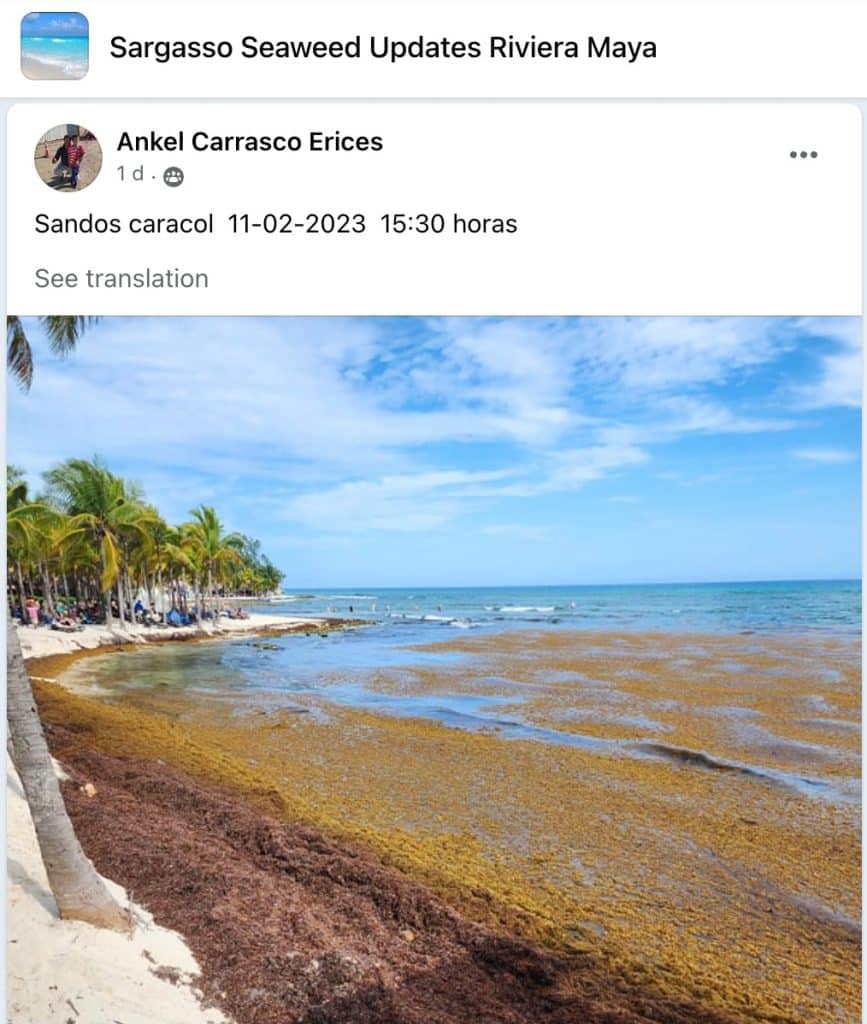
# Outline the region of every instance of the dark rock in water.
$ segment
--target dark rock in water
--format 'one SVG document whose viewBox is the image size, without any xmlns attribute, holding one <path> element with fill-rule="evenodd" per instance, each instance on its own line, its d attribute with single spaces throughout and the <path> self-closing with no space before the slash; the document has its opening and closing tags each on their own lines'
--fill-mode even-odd
<svg viewBox="0 0 867 1024">
<path fill-rule="evenodd" d="M 298 706 L 291 706 L 289 707 L 281 708 L 279 712 L 296 715 L 310 714 L 310 709 Z M 278 721 L 271 726 L 272 729 L 282 729 L 290 727 L 290 723 L 283 721 Z"/>
<path fill-rule="evenodd" d="M 280 650 L 279 645 L 270 642 L 260 641 L 251 642 L 247 645 L 262 650 Z"/>
<path fill-rule="evenodd" d="M 639 749 L 643 751 L 667 758 L 673 761 L 680 762 L 720 772 L 749 772 L 749 770 L 717 760 L 702 752 L 658 743 L 647 742 L 639 744 Z"/>
</svg>

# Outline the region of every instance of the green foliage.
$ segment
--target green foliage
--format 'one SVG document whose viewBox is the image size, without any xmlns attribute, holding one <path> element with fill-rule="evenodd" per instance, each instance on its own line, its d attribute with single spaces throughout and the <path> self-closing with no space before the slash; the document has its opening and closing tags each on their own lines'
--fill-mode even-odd
<svg viewBox="0 0 867 1024">
<path fill-rule="evenodd" d="M 67 574 L 92 582 L 103 596 L 123 580 L 131 587 L 151 587 L 157 577 L 172 586 L 185 584 L 198 593 L 213 595 L 217 592 L 260 594 L 278 589 L 283 576 L 262 553 L 259 542 L 240 533 L 226 533 L 214 507 L 202 505 L 191 511 L 191 521 L 172 528 L 145 499 L 139 486 L 112 473 L 104 462 L 95 456 L 92 460 L 67 459 L 44 474 L 46 493 L 43 500 L 30 502 L 22 471 L 7 467 L 7 518 L 8 570 L 21 566 L 30 577 Z"/>
<path fill-rule="evenodd" d="M 34 369 L 32 350 L 21 318 L 17 316 L 7 316 L 7 366 L 15 381 L 24 391 L 28 391 L 32 383 Z M 40 316 L 38 320 L 48 338 L 52 351 L 58 355 L 65 356 L 73 350 L 86 329 L 99 318 L 94 317 L 80 316 Z"/>
</svg>

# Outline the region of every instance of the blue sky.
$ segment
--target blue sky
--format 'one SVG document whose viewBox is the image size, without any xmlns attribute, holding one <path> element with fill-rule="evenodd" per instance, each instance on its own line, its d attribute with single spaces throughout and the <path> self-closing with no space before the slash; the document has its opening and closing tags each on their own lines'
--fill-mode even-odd
<svg viewBox="0 0 867 1024">
<path fill-rule="evenodd" d="M 36 353 L 36 376 L 29 396 L 10 388 L 8 460 L 26 468 L 35 488 L 41 472 L 65 457 L 101 455 L 115 472 L 135 478 L 170 521 L 181 521 L 197 503 L 215 504 L 228 527 L 255 535 L 287 575 L 286 586 L 438 586 L 858 577 L 860 573 L 860 325 L 856 319 L 696 318 L 460 318 L 104 318 L 87 333 L 74 356 L 64 360 L 51 356 L 35 319 L 25 321 Z"/>
<path fill-rule="evenodd" d="M 88 19 L 80 13 L 72 12 L 54 12 L 44 13 L 34 12 L 23 16 L 21 26 L 22 36 L 39 37 L 83 37 L 88 35 Z"/>
</svg>

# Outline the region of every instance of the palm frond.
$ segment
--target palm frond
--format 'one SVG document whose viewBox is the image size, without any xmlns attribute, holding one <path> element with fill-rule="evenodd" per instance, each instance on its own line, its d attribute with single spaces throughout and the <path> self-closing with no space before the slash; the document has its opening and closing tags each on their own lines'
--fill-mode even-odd
<svg viewBox="0 0 867 1024">
<path fill-rule="evenodd" d="M 7 515 L 14 509 L 27 503 L 28 493 L 27 483 L 23 481 L 10 482 L 7 487 Z"/>
<path fill-rule="evenodd" d="M 239 551 L 229 547 L 222 547 L 215 555 L 213 559 L 215 566 L 222 569 L 228 566 L 236 566 L 243 565 L 244 561 Z"/>
<path fill-rule="evenodd" d="M 7 316 L 7 366 L 16 382 L 24 391 L 28 391 L 32 383 L 33 373 L 33 362 L 32 351 L 20 317 L 16 316 Z"/>
<path fill-rule="evenodd" d="M 99 317 L 87 316 L 43 316 L 38 318 L 47 336 L 53 352 L 58 355 L 64 356 L 73 350 L 86 329 L 97 321 Z"/>
<path fill-rule="evenodd" d="M 57 511 L 44 503 L 36 502 L 32 503 L 20 503 L 11 507 L 7 506 L 7 544 L 21 554 L 45 547 L 51 530 L 57 524 L 58 516 Z"/>
<path fill-rule="evenodd" d="M 110 534 L 106 533 L 101 538 L 100 547 L 103 567 L 100 586 L 103 593 L 109 590 L 117 578 L 119 566 L 118 550 L 114 541 Z"/>
<path fill-rule="evenodd" d="M 176 544 L 170 543 L 165 546 L 165 555 L 168 562 L 187 570 L 193 572 L 197 571 L 198 567 L 195 560 L 194 553 Z"/>
<path fill-rule="evenodd" d="M 84 535 L 95 535 L 99 528 L 99 523 L 92 515 L 86 514 L 79 514 L 71 516 L 65 516 L 62 521 L 60 536 L 61 542 L 69 538 Z"/>
</svg>

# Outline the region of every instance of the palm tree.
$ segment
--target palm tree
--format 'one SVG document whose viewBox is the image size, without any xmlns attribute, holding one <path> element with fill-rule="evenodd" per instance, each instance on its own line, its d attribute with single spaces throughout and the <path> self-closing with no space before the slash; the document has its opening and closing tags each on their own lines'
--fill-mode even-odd
<svg viewBox="0 0 867 1024">
<path fill-rule="evenodd" d="M 18 635 L 7 606 L 7 718 L 12 756 L 30 809 L 46 874 L 61 917 L 80 920 L 121 931 L 130 927 L 127 918 L 82 850 L 67 814 L 46 742 L 22 655 Z M 31 349 L 19 317 L 7 317 L 7 362 L 13 376 L 26 391 L 30 387 L 33 370 Z M 82 317 L 46 317 L 41 319 L 55 351 L 67 352 L 72 349 L 89 321 Z"/>
<path fill-rule="evenodd" d="M 7 316 L 7 365 L 13 377 L 23 390 L 29 391 L 33 376 L 33 361 L 32 350 L 20 316 Z M 63 356 L 68 354 L 74 349 L 85 329 L 99 318 L 80 316 L 42 316 L 37 318 L 48 338 L 53 353 Z"/>
<path fill-rule="evenodd" d="M 139 537 L 131 550 L 131 560 L 136 582 L 142 585 L 148 597 L 148 604 L 153 609 L 156 604 L 156 592 L 154 586 L 155 582 L 161 595 L 161 561 L 162 547 L 165 542 L 169 527 L 154 505 L 142 505 L 148 514 L 148 522 L 146 530 L 146 538 Z"/>
<path fill-rule="evenodd" d="M 259 541 L 243 534 L 237 534 L 237 545 L 241 560 L 241 564 L 235 567 L 230 567 L 229 583 L 239 592 L 258 594 L 276 590 L 283 576 L 263 553 Z"/>
<path fill-rule="evenodd" d="M 121 931 L 129 929 L 128 919 L 108 890 L 81 848 L 64 805 L 25 668 L 15 627 L 7 614 L 7 710 L 13 758 L 30 810 L 47 876 L 61 916 Z"/>
<path fill-rule="evenodd" d="M 236 533 L 226 534 L 214 508 L 209 506 L 202 505 L 190 511 L 194 521 L 185 525 L 184 532 L 191 546 L 199 552 L 206 575 L 208 596 L 219 606 L 220 602 L 215 593 L 214 581 L 223 582 L 230 567 L 244 564 L 239 549 L 243 543 L 241 535 Z M 211 611 L 215 608 L 212 602 Z"/>
<path fill-rule="evenodd" d="M 157 593 L 159 597 L 159 612 L 166 613 L 165 598 L 164 573 L 167 574 L 171 589 L 173 591 L 174 581 L 179 571 L 182 575 L 185 569 L 190 568 L 180 556 L 181 535 L 178 530 L 170 526 L 157 515 L 149 526 L 149 530 L 153 555 L 153 563 L 156 575 Z"/>
<path fill-rule="evenodd" d="M 54 595 L 49 568 L 66 542 L 66 518 L 44 502 L 28 503 L 15 506 L 10 513 L 7 507 L 7 544 L 11 538 L 18 557 L 19 573 L 22 560 L 27 563 L 29 575 L 41 584 L 43 599 L 46 611 L 52 615 L 56 614 Z"/>
<path fill-rule="evenodd" d="M 27 484 L 19 477 L 7 472 L 7 557 L 15 564 L 17 589 L 22 618 L 22 622 L 26 622 L 25 592 L 22 567 L 24 563 L 29 563 L 39 535 L 40 528 L 48 511 L 47 505 L 29 502 Z"/>
<path fill-rule="evenodd" d="M 116 585 L 120 628 L 125 629 L 124 609 L 128 602 L 123 593 L 125 555 L 132 540 L 149 545 L 148 527 L 154 516 L 153 511 L 141 501 L 137 491 L 111 472 L 96 456 L 93 461 L 70 459 L 44 474 L 50 495 L 69 517 L 68 533 L 80 532 L 88 535 L 100 554 L 102 568 L 100 583 L 107 624 L 112 624 L 111 589 Z"/>
</svg>

